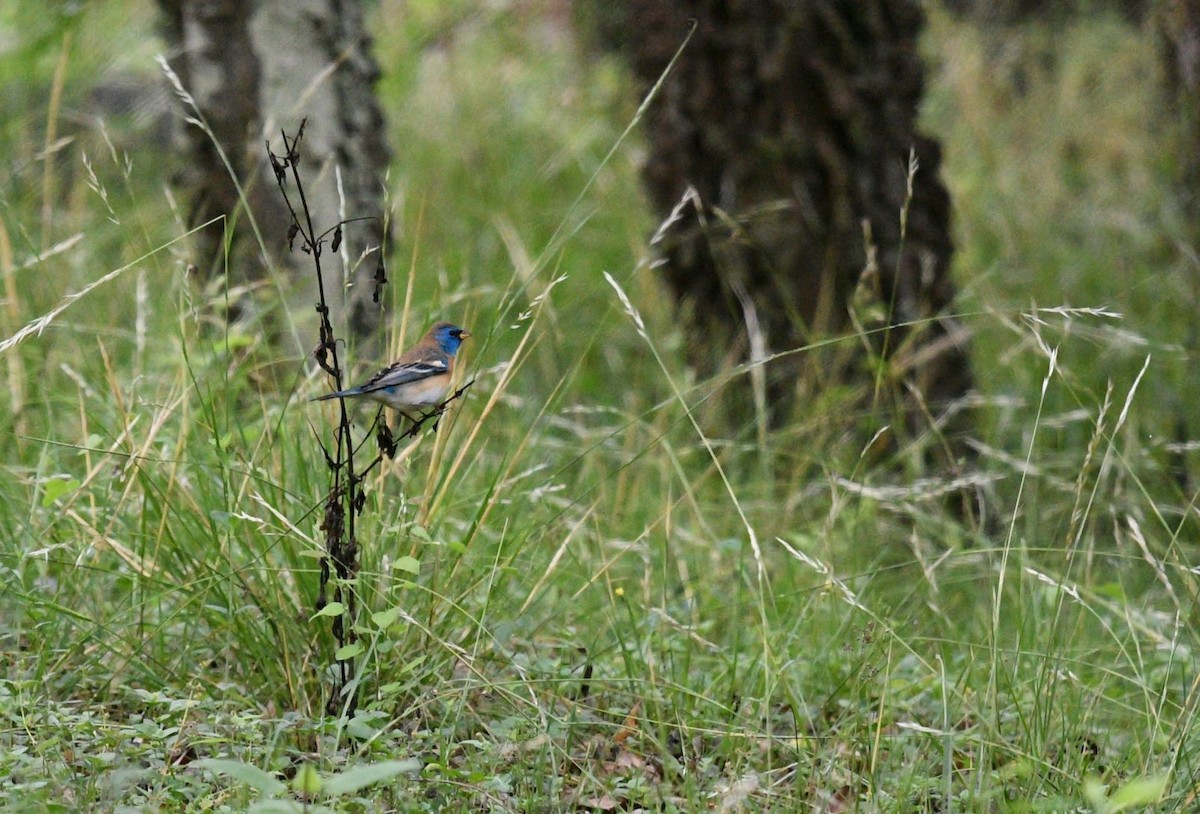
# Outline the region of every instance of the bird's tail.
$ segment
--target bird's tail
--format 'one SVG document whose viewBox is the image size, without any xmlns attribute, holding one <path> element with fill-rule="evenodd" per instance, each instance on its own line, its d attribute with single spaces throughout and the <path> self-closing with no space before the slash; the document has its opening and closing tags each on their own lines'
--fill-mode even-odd
<svg viewBox="0 0 1200 814">
<path fill-rule="evenodd" d="M 310 399 L 310 400 L 317 401 L 327 400 L 340 397 L 345 397 L 354 394 L 348 390 L 338 391 L 330 393 Z"/>
</svg>

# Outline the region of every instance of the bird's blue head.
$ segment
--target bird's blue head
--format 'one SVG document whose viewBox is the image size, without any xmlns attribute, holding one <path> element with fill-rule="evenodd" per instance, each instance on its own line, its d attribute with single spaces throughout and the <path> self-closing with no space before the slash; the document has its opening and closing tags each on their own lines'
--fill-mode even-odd
<svg viewBox="0 0 1200 814">
<path fill-rule="evenodd" d="M 448 322 L 439 322 L 433 326 L 430 332 L 442 350 L 453 357 L 464 340 L 472 335 L 468 331 Z"/>
</svg>

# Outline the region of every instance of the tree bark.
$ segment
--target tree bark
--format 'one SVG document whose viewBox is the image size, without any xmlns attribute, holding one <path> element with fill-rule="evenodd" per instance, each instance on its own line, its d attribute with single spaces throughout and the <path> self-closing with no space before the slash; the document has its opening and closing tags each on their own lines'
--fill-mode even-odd
<svg viewBox="0 0 1200 814">
<path fill-rule="evenodd" d="M 1178 205 L 1181 224 L 1181 238 L 1189 254 L 1184 261 L 1185 273 L 1190 273 L 1193 305 L 1200 305 L 1200 276 L 1197 272 L 1197 259 L 1200 255 L 1200 0 L 1163 0 L 1158 6 L 1156 20 L 1161 45 L 1166 104 L 1169 126 L 1174 134 L 1175 172 L 1173 193 Z M 1195 435 L 1194 407 L 1200 396 L 1200 331 L 1193 320 L 1184 342 L 1188 361 L 1179 403 L 1174 405 L 1176 451 L 1171 465 L 1182 495 L 1195 494 L 1194 462 L 1186 451 Z"/>
<path fill-rule="evenodd" d="M 1163 52 L 1163 62 L 1169 103 L 1178 119 L 1180 146 L 1177 192 L 1192 223 L 1200 213 L 1200 0 L 1163 0 L 1159 21 L 1159 29 Z"/>
<path fill-rule="evenodd" d="M 1031 20 L 1065 21 L 1072 17 L 1109 10 L 1118 13 L 1131 23 L 1140 24 L 1150 12 L 1155 0 L 943 0 L 944 5 L 952 14 L 973 17 L 982 24 L 1008 26 Z"/>
<path fill-rule="evenodd" d="M 172 53 L 169 61 L 212 133 L 187 124 L 180 134 L 188 157 L 176 180 L 190 199 L 189 222 L 195 227 L 223 214 L 226 220 L 200 232 L 195 244 L 196 264 L 206 276 L 227 270 L 231 286 L 262 280 L 268 266 L 280 265 L 313 302 L 311 265 L 287 252 L 288 218 L 265 153 L 268 138 L 280 154 L 279 130 L 294 133 L 306 118 L 302 171 L 317 230 L 329 228 L 345 218 L 372 218 L 346 226 L 341 250 L 323 255 L 328 284 L 344 284 L 345 297 L 332 297 L 345 312 L 333 314 L 359 336 L 375 336 L 381 308 L 374 300 L 375 274 L 387 237 L 383 177 L 389 159 L 383 117 L 372 88 L 380 72 L 371 55 L 361 4 L 355 0 L 159 0 Z M 227 233 L 232 235 L 230 257 L 226 268 L 223 249 Z M 247 220 L 247 207 L 260 231 L 256 236 Z M 194 116 L 196 111 L 181 109 L 181 116 Z"/>
<path fill-rule="evenodd" d="M 666 259 L 664 277 L 690 321 L 696 365 L 710 374 L 716 364 L 746 361 L 757 328 L 771 352 L 786 351 L 849 327 L 852 296 L 866 268 L 877 269 L 881 299 L 891 331 L 877 347 L 901 373 L 907 416 L 917 424 L 965 394 L 971 386 L 964 333 L 947 311 L 956 295 L 949 274 L 951 252 L 949 196 L 939 177 L 940 145 L 915 129 L 924 76 L 916 46 L 924 20 L 917 0 L 630 0 L 619 30 L 645 90 L 657 81 L 685 34 L 684 20 L 695 19 L 696 32 L 645 118 L 650 150 L 643 175 L 653 205 L 670 225 L 660 234 Z M 776 406 L 774 421 L 785 420 L 796 397 L 814 383 L 848 379 L 845 358 L 803 351 L 767 365 L 770 403 Z M 909 201 L 908 164 L 911 149 L 919 164 Z M 902 209 L 906 209 L 906 232 L 902 235 Z"/>
</svg>

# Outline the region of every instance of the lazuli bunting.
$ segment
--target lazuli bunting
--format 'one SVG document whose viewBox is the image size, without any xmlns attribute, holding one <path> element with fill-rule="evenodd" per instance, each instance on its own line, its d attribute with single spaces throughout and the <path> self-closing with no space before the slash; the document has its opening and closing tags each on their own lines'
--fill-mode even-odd
<svg viewBox="0 0 1200 814">
<path fill-rule="evenodd" d="M 469 332 L 448 322 L 437 322 L 420 341 L 402 354 L 395 362 L 379 371 L 361 385 L 321 396 L 314 400 L 325 400 L 335 398 L 367 398 L 391 407 L 407 417 L 406 410 L 437 406 L 445 399 L 451 384 L 455 356 L 463 340 L 470 336 Z"/>
</svg>

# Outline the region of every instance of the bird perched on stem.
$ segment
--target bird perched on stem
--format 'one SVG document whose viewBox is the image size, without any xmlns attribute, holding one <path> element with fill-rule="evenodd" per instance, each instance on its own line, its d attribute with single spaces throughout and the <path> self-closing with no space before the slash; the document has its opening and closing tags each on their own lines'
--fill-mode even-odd
<svg viewBox="0 0 1200 814">
<path fill-rule="evenodd" d="M 395 362 L 379 371 L 363 384 L 318 397 L 313 400 L 325 400 L 335 398 L 367 398 L 391 407 L 413 421 L 407 410 L 438 406 L 445 398 L 451 385 L 455 356 L 463 340 L 472 335 L 467 331 L 448 322 L 438 322 L 412 347 L 404 352 Z"/>
</svg>

